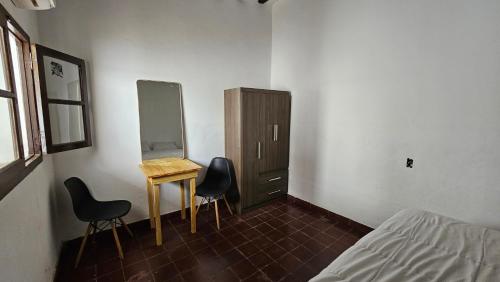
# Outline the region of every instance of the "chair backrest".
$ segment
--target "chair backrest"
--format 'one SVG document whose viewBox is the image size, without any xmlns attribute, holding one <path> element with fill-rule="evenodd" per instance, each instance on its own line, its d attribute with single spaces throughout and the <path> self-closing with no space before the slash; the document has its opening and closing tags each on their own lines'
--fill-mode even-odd
<svg viewBox="0 0 500 282">
<path fill-rule="evenodd" d="M 230 167 L 228 159 L 221 157 L 217 157 L 212 159 L 206 173 L 206 178 L 213 182 L 219 183 L 219 185 L 222 185 L 228 189 L 231 187 L 233 179 L 232 180 Z"/>
<path fill-rule="evenodd" d="M 231 184 L 229 189 L 226 193 L 226 198 L 228 202 L 232 203 L 236 203 L 240 200 L 240 196 L 237 184 L 236 176 L 234 166 L 231 160 L 229 159 L 225 159 L 228 161 L 230 174 L 231 178 Z"/>
<path fill-rule="evenodd" d="M 96 201 L 92 196 L 88 188 L 84 182 L 80 178 L 74 177 L 70 177 L 72 178 L 67 179 L 64 183 L 71 197 L 74 211 L 76 216 L 80 219 L 81 212 L 85 205 L 88 203 Z"/>
</svg>

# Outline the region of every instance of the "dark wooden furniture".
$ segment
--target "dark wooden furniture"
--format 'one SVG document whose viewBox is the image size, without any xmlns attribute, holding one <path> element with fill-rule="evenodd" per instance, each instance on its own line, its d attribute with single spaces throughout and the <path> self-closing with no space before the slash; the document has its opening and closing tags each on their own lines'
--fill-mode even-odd
<svg viewBox="0 0 500 282">
<path fill-rule="evenodd" d="M 270 90 L 246 88 L 225 89 L 225 149 L 226 157 L 232 160 L 235 168 L 237 183 L 241 197 L 240 202 L 236 205 L 238 213 L 261 204 L 269 200 L 287 193 L 288 185 L 289 142 L 291 97 L 289 92 Z"/>
</svg>

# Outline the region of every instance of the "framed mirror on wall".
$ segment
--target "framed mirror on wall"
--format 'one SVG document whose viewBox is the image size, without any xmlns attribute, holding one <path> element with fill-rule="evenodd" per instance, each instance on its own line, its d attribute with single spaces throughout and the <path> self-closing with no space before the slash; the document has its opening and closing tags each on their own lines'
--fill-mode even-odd
<svg viewBox="0 0 500 282">
<path fill-rule="evenodd" d="M 182 104 L 182 90 L 181 83 L 143 80 L 138 80 L 137 83 L 140 126 L 140 133 L 142 160 L 147 160 L 171 157 L 180 158 L 185 158 L 185 149 L 184 126 Z"/>
<path fill-rule="evenodd" d="M 48 153 L 52 153 L 92 146 L 90 124 L 89 103 L 87 89 L 85 62 L 81 59 L 37 44 L 33 47 L 34 56 L 36 59 L 36 72 L 38 72 L 40 93 L 45 131 L 45 140 Z"/>
</svg>

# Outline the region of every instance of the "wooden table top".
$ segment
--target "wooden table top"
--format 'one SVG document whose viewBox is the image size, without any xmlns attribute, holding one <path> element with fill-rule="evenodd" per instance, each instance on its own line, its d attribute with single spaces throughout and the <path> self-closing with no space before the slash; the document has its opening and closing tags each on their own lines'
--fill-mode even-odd
<svg viewBox="0 0 500 282">
<path fill-rule="evenodd" d="M 146 177 L 151 178 L 162 177 L 191 172 L 200 170 L 202 167 L 188 159 L 174 158 L 159 158 L 161 159 L 145 160 L 141 162 L 140 167 Z"/>
</svg>

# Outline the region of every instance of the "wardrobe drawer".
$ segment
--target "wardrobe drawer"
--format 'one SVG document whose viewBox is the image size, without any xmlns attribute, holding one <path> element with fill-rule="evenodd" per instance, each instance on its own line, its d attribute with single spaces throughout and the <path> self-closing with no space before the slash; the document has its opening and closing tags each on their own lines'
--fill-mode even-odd
<svg viewBox="0 0 500 282">
<path fill-rule="evenodd" d="M 287 185 L 288 181 L 288 170 L 279 170 L 275 171 L 269 172 L 259 174 L 258 181 L 259 185 Z"/>
<path fill-rule="evenodd" d="M 271 185 L 259 185 L 255 192 L 254 197 L 254 204 L 260 203 L 265 201 L 279 197 L 287 193 L 287 186 Z"/>
</svg>

